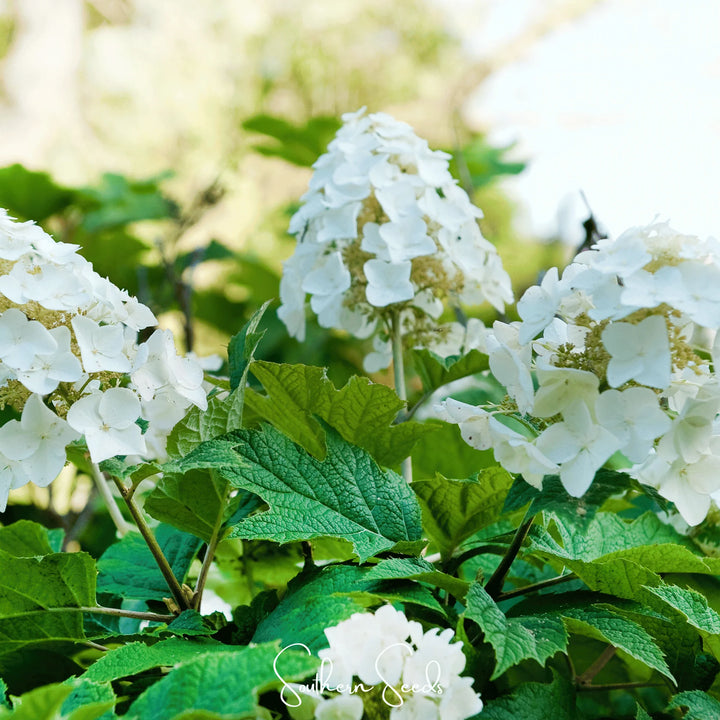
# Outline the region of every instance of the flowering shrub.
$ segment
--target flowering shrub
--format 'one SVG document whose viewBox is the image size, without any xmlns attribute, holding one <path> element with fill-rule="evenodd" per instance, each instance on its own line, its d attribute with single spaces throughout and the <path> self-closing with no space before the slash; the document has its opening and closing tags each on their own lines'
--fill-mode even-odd
<svg viewBox="0 0 720 720">
<path fill-rule="evenodd" d="M 719 283 L 718 244 L 681 235 L 662 223 L 636 228 L 581 253 L 562 273 L 553 268 L 517 302 L 518 321 L 440 323 L 445 304 L 489 302 L 499 310 L 512 300 L 507 276 L 476 222 L 480 212 L 449 175 L 447 159 L 386 114 L 351 114 L 315 168 L 310 190 L 291 224 L 299 243 L 282 276 L 280 317 L 297 338 L 303 338 L 306 294 L 321 325 L 375 340 L 366 367 L 394 366 L 395 389 L 354 375 L 338 389 L 321 367 L 261 360 L 265 302 L 228 343 L 227 377 L 204 376 L 198 360 L 178 354 L 170 331 L 146 332 L 156 321 L 149 309 L 96 273 L 74 245 L 55 241 L 37 226 L 0 215 L 0 499 L 6 524 L 0 527 L 0 718 L 44 720 L 115 717 L 131 720 L 210 717 L 300 720 L 672 720 L 720 717 L 719 511 L 718 432 Z M 73 483 L 90 474 L 95 488 L 76 514 L 38 513 L 53 529 L 24 518 L 20 485 L 49 485 L 69 460 L 76 466 Z M 96 516 L 98 527 L 117 527 L 113 538 L 83 528 Z M 432 396 L 445 421 L 429 417 Z"/>
</svg>

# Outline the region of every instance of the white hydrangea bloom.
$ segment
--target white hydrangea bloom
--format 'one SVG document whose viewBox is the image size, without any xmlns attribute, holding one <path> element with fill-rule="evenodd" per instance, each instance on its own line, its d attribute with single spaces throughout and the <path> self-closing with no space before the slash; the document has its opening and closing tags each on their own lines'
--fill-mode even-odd
<svg viewBox="0 0 720 720">
<path fill-rule="evenodd" d="M 0 428 L 0 461 L 3 465 L 0 469 L 0 512 L 5 511 L 9 490 L 21 487 L 31 481 L 41 487 L 45 487 L 56 478 L 66 463 L 65 447 L 70 442 L 78 438 L 79 434 L 70 427 L 68 423 L 46 407 L 39 395 L 33 394 L 28 399 L 23 409 L 21 421 L 11 420 Z"/>
<path fill-rule="evenodd" d="M 146 449 L 145 442 L 137 421 L 142 413 L 138 396 L 127 388 L 111 388 L 103 392 L 95 392 L 82 398 L 74 403 L 68 412 L 67 419 L 71 427 L 84 435 L 92 458 L 96 463 L 117 455 L 137 454 L 142 455 Z"/>
<path fill-rule="evenodd" d="M 630 229 L 615 240 L 605 239 L 576 257 L 560 278 L 557 270 L 549 270 L 539 287 L 530 288 L 518 302 L 520 318 L 514 342 L 508 340 L 508 326 L 497 323 L 484 342 L 493 374 L 505 386 L 528 436 L 513 431 L 480 408 L 460 407 L 454 400 L 443 403 L 441 416 L 460 425 L 463 437 L 476 448 L 492 448 L 496 458 L 509 472 L 520 473 L 530 483 L 539 487 L 543 474 L 557 473 L 569 493 L 578 497 L 588 489 L 598 469 L 619 449 L 632 464 L 632 474 L 674 503 L 685 521 L 694 526 L 704 519 L 714 497 L 720 498 L 718 467 L 720 463 L 720 378 L 720 243 L 678 233 L 665 222 Z M 538 384 L 535 388 L 527 382 L 531 370 Z"/>
<path fill-rule="evenodd" d="M 472 690 L 472 679 L 460 676 L 466 664 L 461 642 L 453 642 L 454 630 L 434 628 L 425 633 L 418 622 L 408 620 L 404 613 L 386 604 L 374 613 L 359 613 L 324 631 L 330 646 L 318 653 L 324 667 L 323 680 L 327 688 L 338 692 L 330 699 L 322 699 L 316 707 L 315 718 L 339 718 L 353 720 L 363 715 L 362 693 L 377 689 L 383 701 L 390 709 L 390 720 L 407 720 L 425 718 L 436 720 L 463 720 L 480 712 L 483 704 L 478 694 Z"/>
<path fill-rule="evenodd" d="M 291 219 L 289 231 L 299 237 L 294 255 L 285 262 L 280 289 L 281 305 L 277 314 L 295 338 L 305 339 L 305 296 L 310 294 L 310 305 L 322 326 L 343 329 L 359 337 L 389 330 L 389 318 L 399 313 L 403 336 L 412 344 L 429 345 L 446 296 L 467 304 L 489 302 L 501 311 L 512 299 L 511 284 L 493 245 L 483 238 L 476 220 L 483 215 L 449 174 L 447 154 L 429 149 L 427 142 L 417 137 L 410 126 L 382 113 L 366 114 L 364 109 L 343 116 L 344 125 L 313 167 L 315 171 L 300 209 Z M 389 365 L 391 353 L 377 347 L 365 367 L 378 369 Z"/>
<path fill-rule="evenodd" d="M 167 435 L 191 405 L 207 408 L 202 368 L 195 359 L 178 355 L 170 332 L 158 330 L 145 344 L 137 345 L 137 331 L 157 323 L 151 310 L 95 272 L 90 263 L 77 253 L 79 246 L 56 242 L 33 222 L 17 223 L 0 209 L 0 403 L 14 408 L 21 416 L 0 426 L 0 512 L 5 508 L 9 490 L 31 482 L 44 487 L 56 477 L 66 462 L 66 444 L 84 435 L 92 461 L 99 462 L 120 453 L 164 459 Z M 139 421 L 148 421 L 144 434 Z"/>
</svg>

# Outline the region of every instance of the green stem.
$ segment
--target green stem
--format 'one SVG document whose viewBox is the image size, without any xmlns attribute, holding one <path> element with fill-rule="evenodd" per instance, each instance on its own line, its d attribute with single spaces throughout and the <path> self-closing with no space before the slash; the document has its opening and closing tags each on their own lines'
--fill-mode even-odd
<svg viewBox="0 0 720 720">
<path fill-rule="evenodd" d="M 221 538 L 221 533 L 226 503 L 230 486 L 226 483 L 225 490 L 209 543 L 208 543 L 200 572 L 197 579 L 192 604 L 195 609 L 199 611 L 205 586 L 211 565 Z"/>
<path fill-rule="evenodd" d="M 485 586 L 485 590 L 493 599 L 497 599 L 501 594 L 505 579 L 525 540 L 534 521 L 534 515 L 518 528 L 508 549 L 497 568 Z"/>
<path fill-rule="evenodd" d="M 159 614 L 150 612 L 134 611 L 117 608 L 111 608 L 102 606 L 90 607 L 83 606 L 81 607 L 72 607 L 46 608 L 45 611 L 53 613 L 70 612 L 85 612 L 95 614 L 99 614 L 110 615 L 157 622 L 163 622 L 168 623 L 175 619 L 174 615 Z"/>
<path fill-rule="evenodd" d="M 588 684 L 580 685 L 576 688 L 579 691 L 604 691 L 622 689 L 631 689 L 649 687 L 662 687 L 666 684 L 658 682 L 640 682 L 632 682 L 622 683 L 622 682 L 597 685 Z"/>
<path fill-rule="evenodd" d="M 176 605 L 180 610 L 189 609 L 189 603 L 169 563 L 151 530 L 144 519 L 140 510 L 133 498 L 134 488 L 128 488 L 117 478 L 112 478 L 119 490 L 139 530 L 146 542 L 174 598 Z"/>
<path fill-rule="evenodd" d="M 393 316 L 391 321 L 393 365 L 395 390 L 401 400 L 407 402 L 407 392 L 405 383 L 403 345 L 402 340 L 402 332 L 400 319 L 400 315 L 397 311 Z M 412 462 L 410 456 L 402 461 L 402 470 L 403 476 L 408 483 L 412 482 Z"/>
<path fill-rule="evenodd" d="M 89 648 L 100 651 L 105 652 L 109 652 L 109 648 L 97 643 L 90 641 L 85 641 L 81 643 Z"/>
<path fill-rule="evenodd" d="M 461 554 L 451 558 L 444 564 L 443 571 L 449 574 L 455 574 L 462 565 L 469 560 L 478 555 L 491 553 L 501 555 L 507 551 L 507 545 L 493 544 L 486 544 L 484 545 L 476 546 L 465 551 Z"/>
<path fill-rule="evenodd" d="M 580 675 L 576 677 L 576 684 L 580 687 L 585 686 L 585 687 L 589 686 L 594 678 L 615 655 L 617 648 L 612 645 L 608 645 L 597 659 Z"/>
<path fill-rule="evenodd" d="M 122 537 L 130 531 L 131 527 L 124 518 L 108 484 L 105 476 L 96 463 L 91 463 L 92 475 L 94 482 L 104 501 L 110 515 L 117 529 L 119 536 Z"/>
<path fill-rule="evenodd" d="M 561 576 L 527 585 L 505 593 L 502 593 L 496 598 L 498 602 L 504 600 L 538 591 L 550 587 L 576 579 L 578 577 L 573 573 L 569 573 Z"/>
</svg>

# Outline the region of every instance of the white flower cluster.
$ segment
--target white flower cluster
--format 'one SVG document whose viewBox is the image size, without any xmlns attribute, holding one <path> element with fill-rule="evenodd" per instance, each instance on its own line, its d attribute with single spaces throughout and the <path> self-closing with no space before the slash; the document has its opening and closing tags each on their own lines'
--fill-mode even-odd
<svg viewBox="0 0 720 720">
<path fill-rule="evenodd" d="M 21 412 L 21 419 L 7 421 L 0 429 L 0 512 L 5 510 L 9 491 L 31 481 L 44 488 L 56 477 L 66 462 L 65 446 L 84 435 L 92 461 L 98 462 L 119 454 L 135 454 L 147 457 L 163 457 L 166 436 L 192 403 L 204 409 L 207 405 L 202 369 L 195 361 L 177 355 L 171 332 L 157 329 L 145 343 L 138 344 L 137 331 L 157 323 L 151 310 L 95 272 L 91 264 L 77 253 L 77 246 L 55 241 L 33 222 L 18 223 L 0 209 L 0 403 Z M 144 419 L 149 423 L 144 434 L 137 420 Z"/>
<path fill-rule="evenodd" d="M 492 373 L 506 388 L 513 407 L 490 412 L 448 399 L 440 409 L 446 419 L 459 424 L 466 442 L 478 448 L 493 448 L 496 459 L 509 471 L 520 474 L 530 483 L 540 488 L 544 474 L 558 474 L 569 494 L 580 497 L 588 489 L 597 470 L 618 450 L 633 465 L 631 473 L 673 503 L 690 526 L 704 520 L 714 498 L 720 498 L 720 425 L 716 420 L 720 408 L 720 242 L 680 234 L 663 222 L 629 229 L 614 241 L 607 239 L 577 256 L 560 277 L 555 267 L 547 273 L 539 286 L 531 287 L 517 304 L 522 323 L 496 324 L 484 339 Z"/>
<path fill-rule="evenodd" d="M 483 216 L 448 172 L 448 154 L 430 150 L 427 142 L 416 136 L 410 126 L 382 113 L 366 115 L 364 109 L 343 116 L 344 124 L 315 165 L 308 192 L 302 197 L 303 204 L 291 221 L 289 231 L 299 237 L 294 255 L 286 261 L 280 287 L 281 305 L 278 314 L 294 337 L 305 339 L 305 296 L 309 293 L 311 307 L 322 327 L 343 329 L 363 338 L 388 328 L 391 317 L 399 312 L 404 335 L 426 344 L 437 331 L 435 322 L 443 310 L 445 296 L 473 305 L 488 301 L 500 310 L 513 299 L 510 282 L 493 245 L 483 238 L 476 219 Z M 390 341 L 377 335 L 369 370 L 388 366 L 391 358 Z"/>
<path fill-rule="evenodd" d="M 424 633 L 420 623 L 408 620 L 404 613 L 387 604 L 373 613 L 357 613 L 335 626 L 324 631 L 330 646 L 318 652 L 322 662 L 320 687 L 305 693 L 305 703 L 293 703 L 299 707 L 312 705 L 316 720 L 361 720 L 363 713 L 372 707 L 389 709 L 389 720 L 463 720 L 480 712 L 484 706 L 478 694 L 473 691 L 471 678 L 459 675 L 466 665 L 461 642 L 451 642 L 454 632 L 450 629 L 434 628 Z M 323 697 L 322 689 L 338 693 L 331 698 Z M 312 717 L 299 710 L 293 713 L 294 717 Z"/>
</svg>

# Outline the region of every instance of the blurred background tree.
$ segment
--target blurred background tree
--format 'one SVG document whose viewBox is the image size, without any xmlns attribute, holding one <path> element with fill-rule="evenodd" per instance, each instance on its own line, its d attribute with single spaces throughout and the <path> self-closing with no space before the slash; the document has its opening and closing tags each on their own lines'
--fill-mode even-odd
<svg viewBox="0 0 720 720">
<path fill-rule="evenodd" d="M 0 4 L 0 46 L 4 95 L 0 111 L 0 131 L 5 139 L 0 164 L 20 163 L 29 169 L 47 171 L 60 188 L 87 188 L 57 211 L 62 219 L 13 208 L 20 216 L 43 220 L 59 239 L 78 241 L 97 267 L 163 314 L 162 321 L 186 337 L 186 345 L 203 353 L 216 352 L 266 298 L 276 296 L 281 260 L 291 252 L 292 240 L 284 233 L 289 213 L 308 183 L 308 169 L 333 135 L 341 113 L 363 106 L 388 112 L 409 123 L 434 146 L 466 154 L 456 162 L 457 175 L 486 213 L 484 230 L 526 285 L 533 281 L 539 266 L 548 264 L 545 245 L 532 251 L 512 231 L 512 206 L 493 181 L 504 173 L 520 172 L 522 164 L 504 162 L 503 153 L 488 147 L 462 120 L 462 101 L 474 69 L 440 4 L 419 0 L 332 3 L 327 0 L 199 3 L 183 0 L 32 0 L 25 2 L 7 0 Z M 338 339 L 321 332 L 302 348 L 272 327 L 265 353 L 322 364 L 331 356 L 347 357 L 346 373 L 357 367 L 358 358 Z M 116 203 L 111 223 L 89 224 L 84 215 L 90 186 L 96 199 Z M 144 183 L 145 199 L 155 208 L 139 207 L 129 196 Z M 12 204 L 1 193 L 0 204 Z"/>
</svg>

